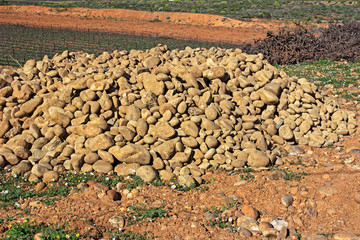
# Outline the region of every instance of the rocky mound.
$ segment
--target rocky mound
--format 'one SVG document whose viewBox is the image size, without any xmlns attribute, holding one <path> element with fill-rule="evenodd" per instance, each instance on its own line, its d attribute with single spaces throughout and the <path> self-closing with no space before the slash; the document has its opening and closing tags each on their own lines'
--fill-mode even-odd
<svg viewBox="0 0 360 240">
<path fill-rule="evenodd" d="M 281 163 L 277 158 L 279 151 L 278 147 L 283 145 L 302 144 L 319 147 L 337 142 L 341 136 L 353 133 L 356 127 L 355 114 L 341 109 L 335 102 L 319 93 L 316 86 L 303 79 L 291 78 L 264 60 L 262 54 L 252 55 L 245 54 L 239 49 L 200 49 L 170 50 L 165 46 L 160 46 L 146 51 L 140 50 L 105 52 L 101 56 L 66 51 L 49 59 L 46 55 L 42 61 L 28 60 L 22 69 L 4 69 L 0 76 L 0 168 L 12 168 L 12 174 L 24 174 L 31 181 L 39 180 L 50 181 L 57 180 L 58 174 L 66 170 L 107 173 L 115 172 L 119 175 L 135 174 L 149 182 L 158 175 L 166 181 L 176 176 L 181 183 L 188 185 L 201 183 L 201 176 L 208 167 L 216 167 L 233 170 L 245 167 L 259 168 Z"/>
</svg>

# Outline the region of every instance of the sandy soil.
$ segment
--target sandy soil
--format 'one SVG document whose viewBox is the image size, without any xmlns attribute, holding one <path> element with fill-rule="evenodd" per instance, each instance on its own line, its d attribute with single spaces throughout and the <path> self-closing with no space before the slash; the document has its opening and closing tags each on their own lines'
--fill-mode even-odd
<svg viewBox="0 0 360 240">
<path fill-rule="evenodd" d="M 268 30 L 272 30 L 277 31 L 281 26 L 294 27 L 294 24 L 287 22 L 254 20 L 251 22 L 246 22 L 215 15 L 184 13 L 148 12 L 119 9 L 94 9 L 76 8 L 64 10 L 46 7 L 32 6 L 0 6 L 0 24 L 20 24 L 29 26 L 78 29 L 83 30 L 93 30 L 138 35 L 171 37 L 173 38 L 203 41 L 235 43 L 250 42 L 256 39 L 265 37 Z M 315 27 L 326 26 L 324 25 L 311 25 L 310 27 Z"/>
</svg>

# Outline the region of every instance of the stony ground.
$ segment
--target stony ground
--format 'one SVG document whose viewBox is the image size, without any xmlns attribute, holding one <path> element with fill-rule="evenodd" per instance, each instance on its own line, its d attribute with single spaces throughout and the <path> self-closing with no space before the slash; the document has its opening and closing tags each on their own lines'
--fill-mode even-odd
<svg viewBox="0 0 360 240">
<path fill-rule="evenodd" d="M 242 239 L 251 237 L 258 239 L 263 237 L 284 239 L 288 236 L 292 239 L 359 239 L 360 235 L 359 213 L 360 209 L 360 142 L 358 137 L 359 131 L 356 131 L 339 143 L 320 148 L 312 147 L 287 147 L 282 150 L 280 159 L 284 164 L 254 172 L 232 172 L 210 169 L 203 176 L 205 184 L 187 191 L 179 191 L 169 186 L 142 185 L 130 191 L 126 189 L 127 184 L 119 184 L 113 187 L 103 183 L 88 182 L 79 184 L 80 192 L 72 191 L 68 197 L 55 197 L 50 204 L 44 204 L 44 199 L 25 199 L 19 202 L 19 208 L 12 207 L 0 210 L 0 216 L 7 221 L 0 222 L 0 236 L 4 236 L 10 225 L 27 221 L 37 223 L 66 225 L 67 229 L 79 232 L 79 238 L 90 239 L 108 239 L 117 228 L 134 233 L 150 233 L 144 238 L 167 239 Z M 163 217 L 142 220 L 127 218 L 138 207 L 143 207 L 162 210 Z M 342 107 L 355 111 L 357 120 L 360 107 L 358 104 L 342 102 Z M 38 184 L 35 190 L 42 191 L 52 185 Z M 253 231 L 241 230 L 234 226 L 242 226 Z"/>
<path fill-rule="evenodd" d="M 216 208 L 220 209 L 229 206 L 226 212 L 222 213 L 224 219 L 237 218 L 246 215 L 258 217 L 259 222 L 279 223 L 276 227 L 281 228 L 281 224 L 286 225 L 293 239 L 299 239 L 297 233 L 301 235 L 303 239 L 326 239 L 327 237 L 337 239 L 359 239 L 360 183 L 360 143 L 358 133 L 333 148 L 326 148 L 320 149 L 307 147 L 302 150 L 298 148 L 293 149 L 283 158 L 285 164 L 276 170 L 256 172 L 250 173 L 255 177 L 248 180 L 242 180 L 239 173 L 230 175 L 223 171 L 208 171 L 205 178 L 211 181 L 206 185 L 206 190 L 196 189 L 184 192 L 178 191 L 166 186 L 158 187 L 150 185 L 145 185 L 129 192 L 120 186 L 121 199 L 116 201 L 111 200 L 101 192 L 104 186 L 91 185 L 78 193 L 72 192 L 70 196 L 61 198 L 52 205 L 39 204 L 38 199 L 26 199 L 22 204 L 20 209 L 0 210 L 0 216 L 16 216 L 16 220 L 6 223 L 11 224 L 28 219 L 37 223 L 69 223 L 69 229 L 80 232 L 81 236 L 87 239 L 99 239 L 108 237 L 106 230 L 114 230 L 108 219 L 117 215 L 124 217 L 129 205 L 155 207 L 163 205 L 168 214 L 163 218 L 158 218 L 151 221 L 138 221 L 133 225 L 124 227 L 125 230 L 143 234 L 146 230 L 158 239 L 244 239 L 249 233 L 244 231 L 237 232 L 228 227 L 223 229 L 210 226 L 209 222 L 213 217 L 210 210 Z M 293 203 L 288 206 L 285 195 L 290 195 L 293 199 Z M 299 178 L 293 177 L 285 177 L 292 173 L 296 173 Z M 260 238 L 254 230 L 253 239 Z M 2 231 L 6 231 L 6 226 L 1 226 Z M 250 206 L 258 211 L 253 211 Z M 231 225 L 235 222 L 227 222 Z"/>
</svg>

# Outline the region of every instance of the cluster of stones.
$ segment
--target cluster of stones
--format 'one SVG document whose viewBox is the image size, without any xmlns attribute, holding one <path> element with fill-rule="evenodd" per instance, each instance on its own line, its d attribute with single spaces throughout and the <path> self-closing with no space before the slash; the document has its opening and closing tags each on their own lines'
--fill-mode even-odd
<svg viewBox="0 0 360 240">
<path fill-rule="evenodd" d="M 30 60 L 20 69 L 4 69 L 0 76 L 0 168 L 12 168 L 13 174 L 23 174 L 34 182 L 44 177 L 49 181 L 56 180 L 59 173 L 68 170 L 107 173 L 115 172 L 119 175 L 135 174 L 149 182 L 158 175 L 166 181 L 176 176 L 180 182 L 187 185 L 201 183 L 201 176 L 208 167 L 216 167 L 232 170 L 245 167 L 260 168 L 276 163 L 279 146 L 286 144 L 302 144 L 318 147 L 339 141 L 339 137 L 356 132 L 355 114 L 341 109 L 335 102 L 319 93 L 316 86 L 305 79 L 290 77 L 264 60 L 262 54 L 252 55 L 244 53 L 239 49 L 224 49 L 216 48 L 204 49 L 187 47 L 183 50 L 170 50 L 161 45 L 146 51 L 139 50 L 106 52 L 98 56 L 91 54 L 66 51 L 50 59 L 46 56 L 40 61 Z"/>
</svg>

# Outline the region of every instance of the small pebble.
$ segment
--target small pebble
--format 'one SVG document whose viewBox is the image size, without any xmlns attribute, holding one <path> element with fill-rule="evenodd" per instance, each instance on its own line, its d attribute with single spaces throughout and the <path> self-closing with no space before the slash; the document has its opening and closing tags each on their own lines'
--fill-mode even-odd
<svg viewBox="0 0 360 240">
<path fill-rule="evenodd" d="M 283 195 L 281 199 L 281 203 L 286 207 L 288 207 L 292 205 L 294 201 L 294 199 L 291 195 L 287 194 L 284 194 L 286 195 Z"/>
</svg>

